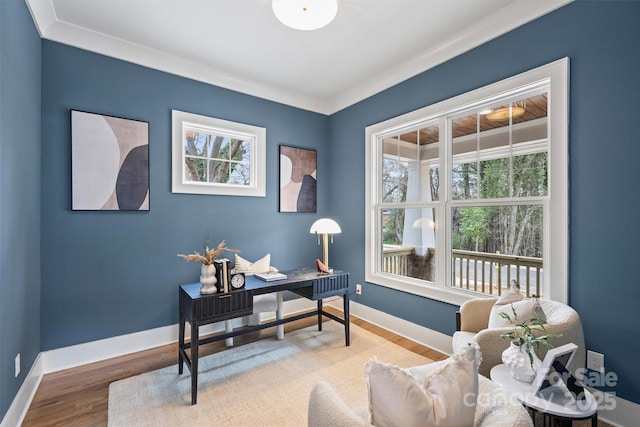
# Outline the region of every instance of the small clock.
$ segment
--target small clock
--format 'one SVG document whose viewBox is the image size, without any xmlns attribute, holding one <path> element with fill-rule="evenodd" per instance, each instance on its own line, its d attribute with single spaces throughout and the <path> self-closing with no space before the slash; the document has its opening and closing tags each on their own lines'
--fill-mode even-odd
<svg viewBox="0 0 640 427">
<path fill-rule="evenodd" d="M 245 286 L 245 273 L 241 272 L 237 273 L 232 273 L 230 276 L 230 281 L 232 289 L 236 290 L 239 289 L 243 289 Z"/>
</svg>

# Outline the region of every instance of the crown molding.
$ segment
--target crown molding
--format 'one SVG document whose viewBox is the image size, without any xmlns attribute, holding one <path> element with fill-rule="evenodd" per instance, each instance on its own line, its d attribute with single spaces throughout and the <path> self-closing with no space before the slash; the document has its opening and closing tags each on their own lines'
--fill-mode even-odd
<svg viewBox="0 0 640 427">
<path fill-rule="evenodd" d="M 235 75 L 171 54 L 152 49 L 59 20 L 56 15 L 52 0 L 25 0 L 28 6 L 41 38 L 57 42 L 150 68 L 287 105 L 327 115 L 332 114 L 402 82 L 474 48 L 573 1 L 569 0 L 544 0 L 538 1 L 516 0 L 487 18 L 477 22 L 448 42 L 428 48 L 410 60 L 375 75 L 349 90 L 340 92 L 332 98 L 311 97 L 282 87 L 271 86 L 240 78 Z"/>
<path fill-rule="evenodd" d="M 413 58 L 392 68 L 386 69 L 384 74 L 364 81 L 360 85 L 340 94 L 329 104 L 329 111 L 336 112 L 407 80 L 511 31 L 527 23 L 564 6 L 575 0 L 547 0 L 538 2 L 522 1 L 516 1 L 483 20 L 477 21 L 474 25 L 467 27 L 466 31 L 459 33 L 455 39 L 451 39 L 445 44 L 431 46 Z"/>
</svg>

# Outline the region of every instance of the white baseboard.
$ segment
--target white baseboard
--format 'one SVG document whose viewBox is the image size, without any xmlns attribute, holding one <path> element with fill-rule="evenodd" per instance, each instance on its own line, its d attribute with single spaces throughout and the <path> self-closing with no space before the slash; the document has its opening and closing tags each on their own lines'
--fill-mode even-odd
<svg viewBox="0 0 640 427">
<path fill-rule="evenodd" d="M 0 427 L 10 427 L 19 426 L 23 420 L 44 374 L 87 364 L 177 342 L 178 334 L 178 324 L 168 326 L 43 352 L 39 354 L 1 423 Z M 351 314 L 394 333 L 445 354 L 451 354 L 452 350 L 450 336 L 421 326 L 358 303 L 350 301 Z M 615 396 L 609 395 L 610 402 L 614 402 L 598 413 L 600 419 L 616 427 L 634 426 L 640 417 L 640 405 Z M 315 308 L 315 302 L 302 298 L 284 302 L 284 314 L 289 315 Z M 206 334 L 223 330 L 221 323 L 215 323 L 202 328 L 201 332 Z M 342 298 L 325 300 L 327 304 L 342 311 Z M 234 319 L 235 326 L 240 324 L 240 319 Z M 275 318 L 267 316 L 264 320 Z"/>
<path fill-rule="evenodd" d="M 606 393 L 589 387 L 590 392 L 593 394 L 599 404 L 598 407 L 598 419 L 607 423 L 615 427 L 626 427 L 638 425 L 638 420 L 640 417 L 640 404 L 629 401 L 616 396 L 610 393 Z"/>
<path fill-rule="evenodd" d="M 34 363 L 31 368 L 12 403 L 4 417 L 0 423 L 0 427 L 11 427 L 20 426 L 25 417 L 43 376 L 43 366 L 41 352 L 36 358 Z"/>
<path fill-rule="evenodd" d="M 452 337 L 447 335 L 399 318 L 386 313 L 361 304 L 351 301 L 350 306 L 350 313 L 368 322 L 381 327 L 403 337 L 445 354 L 452 354 Z"/>
<path fill-rule="evenodd" d="M 84 365 L 121 356 L 177 342 L 178 338 L 178 325 L 177 324 L 124 335 L 42 352 L 44 365 L 43 369 L 45 374 Z M 284 302 L 284 316 L 315 308 L 314 302 L 302 298 Z M 225 326 L 220 322 L 203 326 L 200 330 L 202 335 L 223 331 Z M 241 325 L 242 319 L 233 319 L 232 323 L 234 327 Z M 185 333 L 188 337 L 191 331 L 188 322 L 185 329 Z M 275 318 L 275 316 L 265 316 L 264 320 Z"/>
<path fill-rule="evenodd" d="M 178 325 L 172 325 L 148 330 L 75 345 L 42 352 L 45 374 L 54 372 L 129 354 L 172 343 L 177 341 L 178 331 Z"/>
</svg>

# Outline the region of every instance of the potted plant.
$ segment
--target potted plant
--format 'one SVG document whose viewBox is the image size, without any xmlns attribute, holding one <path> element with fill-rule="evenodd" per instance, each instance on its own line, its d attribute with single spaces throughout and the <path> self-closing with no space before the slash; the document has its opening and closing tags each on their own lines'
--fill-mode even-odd
<svg viewBox="0 0 640 427">
<path fill-rule="evenodd" d="M 511 304 L 512 317 L 508 312 L 500 312 L 499 315 L 513 325 L 513 330 L 500 335 L 500 339 L 507 339 L 511 340 L 510 347 L 502 353 L 502 361 L 510 370 L 512 376 L 520 381 L 532 382 L 541 363 L 537 353 L 541 345 L 549 348 L 553 347 L 549 340 L 560 335 L 547 332 L 545 327 L 546 321 L 536 317 L 532 317 L 519 323 L 515 307 Z"/>
</svg>

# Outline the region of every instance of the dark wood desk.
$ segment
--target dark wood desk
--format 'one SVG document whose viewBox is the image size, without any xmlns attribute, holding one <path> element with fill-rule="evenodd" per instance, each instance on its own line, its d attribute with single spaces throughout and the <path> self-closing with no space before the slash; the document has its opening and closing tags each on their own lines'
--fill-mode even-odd
<svg viewBox="0 0 640 427">
<path fill-rule="evenodd" d="M 288 277 L 282 280 L 266 282 L 251 276 L 247 276 L 245 289 L 222 294 L 200 295 L 200 283 L 179 285 L 179 341 L 178 356 L 179 374 L 183 374 L 183 367 L 186 362 L 191 374 L 191 383 L 192 405 L 197 403 L 198 352 L 199 345 L 213 342 L 312 316 L 317 316 L 318 330 L 322 331 L 322 315 L 329 317 L 345 326 L 345 345 L 350 346 L 349 315 L 349 273 L 337 271 L 331 274 L 321 274 L 309 268 L 284 272 Z M 203 339 L 199 338 L 199 327 L 208 324 L 249 315 L 253 313 L 253 296 L 286 290 L 290 291 L 317 302 L 317 308 L 312 311 L 254 326 L 239 328 L 229 333 L 220 333 Z M 323 299 L 333 296 L 343 296 L 344 319 L 323 310 Z M 191 324 L 191 340 L 185 344 L 185 322 Z M 190 355 L 186 352 L 190 348 Z"/>
</svg>

